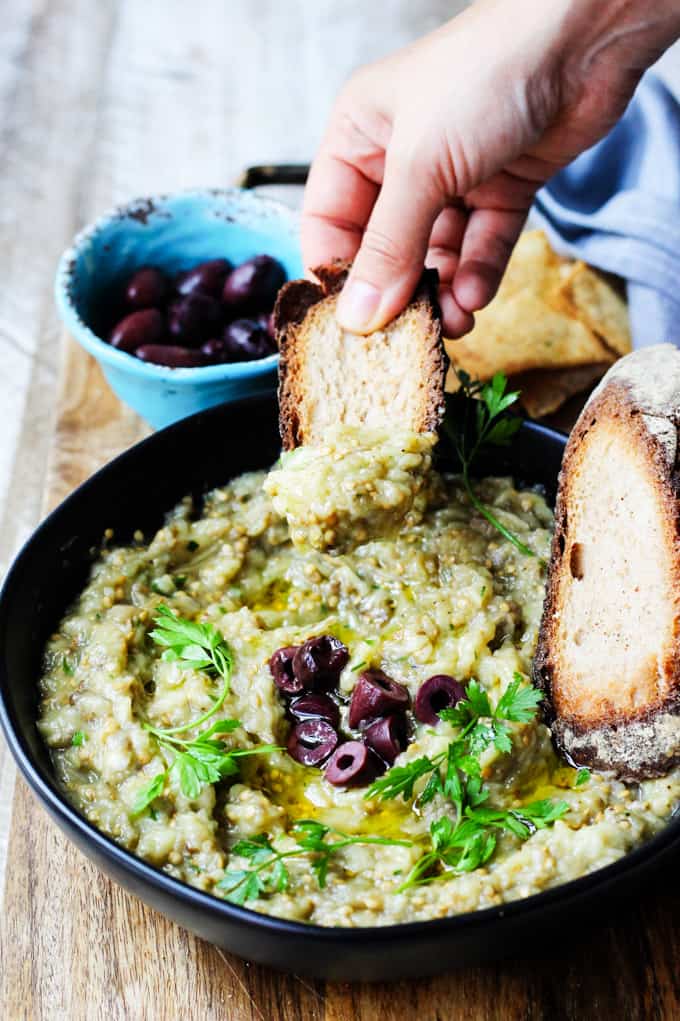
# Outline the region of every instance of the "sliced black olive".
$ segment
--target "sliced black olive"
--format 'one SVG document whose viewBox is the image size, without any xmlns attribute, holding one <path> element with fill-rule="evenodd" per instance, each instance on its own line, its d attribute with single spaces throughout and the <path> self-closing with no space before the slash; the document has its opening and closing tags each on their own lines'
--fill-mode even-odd
<svg viewBox="0 0 680 1021">
<path fill-rule="evenodd" d="M 395 681 L 379 669 L 370 669 L 360 675 L 352 695 L 349 714 L 349 726 L 354 728 L 364 721 L 406 710 L 409 704 L 409 693 L 405 686 Z"/>
<path fill-rule="evenodd" d="M 292 729 L 287 744 L 287 750 L 291 757 L 301 764 L 311 766 L 317 766 L 324 762 L 337 746 L 338 736 L 335 730 L 327 721 L 320 719 L 309 719 L 295 725 Z"/>
<path fill-rule="evenodd" d="M 465 688 L 461 682 L 448 675 L 434 675 L 421 685 L 416 695 L 414 707 L 414 711 L 418 720 L 424 723 L 435 724 L 439 722 L 438 713 L 445 709 L 454 707 L 457 703 L 466 697 Z"/>
<path fill-rule="evenodd" d="M 407 744 L 406 721 L 403 715 L 393 714 L 389 716 L 377 719 L 366 728 L 363 733 L 363 741 L 389 765 L 393 764 L 397 756 L 405 749 Z"/>
<path fill-rule="evenodd" d="M 325 771 L 325 777 L 332 784 L 336 786 L 356 786 L 370 783 L 380 773 L 384 771 L 384 765 L 374 752 L 361 741 L 348 741 L 338 746 L 329 761 Z"/>
<path fill-rule="evenodd" d="M 339 725 L 340 717 L 339 707 L 328 695 L 315 693 L 308 693 L 295 698 L 289 705 L 289 711 L 292 716 L 299 720 L 320 718 L 324 720 L 336 729 Z"/>
<path fill-rule="evenodd" d="M 320 690 L 337 685 L 341 673 L 349 658 L 348 650 L 340 640 L 331 635 L 321 635 L 309 639 L 300 646 L 293 662 L 293 670 L 296 677 L 305 688 Z"/>
<path fill-rule="evenodd" d="M 273 653 L 269 661 L 269 668 L 277 688 L 283 693 L 290 696 L 303 692 L 303 686 L 293 672 L 293 660 L 299 648 L 298 646 L 281 647 Z"/>
</svg>

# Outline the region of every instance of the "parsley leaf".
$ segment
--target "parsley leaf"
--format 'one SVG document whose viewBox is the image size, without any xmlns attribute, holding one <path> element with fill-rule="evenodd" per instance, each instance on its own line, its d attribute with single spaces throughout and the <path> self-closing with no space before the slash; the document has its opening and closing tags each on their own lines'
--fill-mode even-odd
<svg viewBox="0 0 680 1021">
<path fill-rule="evenodd" d="M 521 418 L 507 413 L 520 396 L 518 391 L 507 392 L 507 378 L 499 372 L 489 382 L 472 381 L 469 375 L 461 370 L 456 370 L 460 386 L 459 392 L 447 396 L 447 413 L 444 420 L 443 427 L 453 445 L 461 464 L 463 484 L 469 499 L 473 506 L 486 520 L 524 555 L 533 557 L 537 555 L 502 523 L 490 509 L 477 498 L 470 480 L 470 468 L 483 446 L 506 446 L 521 427 Z"/>
<path fill-rule="evenodd" d="M 133 809 L 133 814 L 139 814 L 162 792 L 166 779 L 173 778 L 186 798 L 193 800 L 199 797 L 204 787 L 238 774 L 238 758 L 278 750 L 277 745 L 263 744 L 250 748 L 227 748 L 221 739 L 221 735 L 229 735 L 241 726 L 240 720 L 224 719 L 215 721 L 191 740 L 178 736 L 207 722 L 221 707 L 229 691 L 233 660 L 230 648 L 216 627 L 209 623 L 196 623 L 180 617 L 163 603 L 157 608 L 156 627 L 149 633 L 153 640 L 164 649 L 162 659 L 177 662 L 180 666 L 203 671 L 224 681 L 221 692 L 208 711 L 189 723 L 169 728 L 158 728 L 146 722 L 143 726 L 156 740 L 161 748 L 173 755 L 170 767 L 160 774 L 140 793 Z"/>
<path fill-rule="evenodd" d="M 73 733 L 71 741 L 71 745 L 74 747 L 78 747 L 82 746 L 86 739 L 86 737 L 83 731 L 78 730 Z"/>
<path fill-rule="evenodd" d="M 534 717 L 536 709 L 543 697 L 542 692 L 532 687 L 524 685 L 521 675 L 515 674 L 513 680 L 508 686 L 498 702 L 494 715 L 499 718 L 515 722 L 526 723 Z"/>
<path fill-rule="evenodd" d="M 289 873 L 284 861 L 296 857 L 309 857 L 310 866 L 320 888 L 325 888 L 329 865 L 334 856 L 345 847 L 355 844 L 374 844 L 394 846 L 412 846 L 410 841 L 368 836 L 350 835 L 313 820 L 303 819 L 293 823 L 290 833 L 298 847 L 291 850 L 279 850 L 268 836 L 262 835 L 237 842 L 232 849 L 232 854 L 248 859 L 249 868 L 227 871 L 217 885 L 227 899 L 238 904 L 275 892 L 283 892 L 289 885 Z"/>
<path fill-rule="evenodd" d="M 574 787 L 579 787 L 586 783 L 590 780 L 591 774 L 588 768 L 583 767 L 578 769 L 574 783 Z"/>
<path fill-rule="evenodd" d="M 569 808 L 567 802 L 563 801 L 554 802 L 549 799 L 545 799 L 523 806 L 515 811 L 514 814 L 529 821 L 536 829 L 543 829 L 562 818 Z"/>
<path fill-rule="evenodd" d="M 369 798 L 378 797 L 384 800 L 390 800 L 401 796 L 405 802 L 413 797 L 413 788 L 419 778 L 432 772 L 442 760 L 442 755 L 432 759 L 425 757 L 418 758 L 403 766 L 394 766 L 372 784 L 368 789 L 365 796 Z"/>
<path fill-rule="evenodd" d="M 167 661 L 179 661 L 182 666 L 217 674 L 225 679 L 226 694 L 233 665 L 231 650 L 216 627 L 209 623 L 197 623 L 179 617 L 166 605 L 161 603 L 157 609 L 156 628 L 149 633 L 154 641 L 165 648 L 162 658 Z"/>
<path fill-rule="evenodd" d="M 166 777 L 166 772 L 158 774 L 146 785 L 140 789 L 132 806 L 131 814 L 134 816 L 141 814 L 155 799 L 161 795 L 164 788 Z"/>
</svg>

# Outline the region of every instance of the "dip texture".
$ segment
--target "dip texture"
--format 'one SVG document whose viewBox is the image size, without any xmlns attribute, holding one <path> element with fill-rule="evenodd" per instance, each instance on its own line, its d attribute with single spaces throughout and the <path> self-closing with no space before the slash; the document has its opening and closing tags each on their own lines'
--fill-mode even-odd
<svg viewBox="0 0 680 1021">
<path fill-rule="evenodd" d="M 274 510 L 287 520 L 293 544 L 318 549 L 347 549 L 371 539 L 388 537 L 396 527 L 408 527 L 422 520 L 428 501 L 428 485 L 436 434 L 379 428 L 357 430 L 351 427 L 339 425 L 327 430 L 323 445 L 303 446 L 281 455 L 280 466 L 270 472 L 265 482 L 265 491 L 271 496 Z"/>
<path fill-rule="evenodd" d="M 304 854 L 288 858 L 288 886 L 264 890 L 248 903 L 258 911 L 327 926 L 368 926 L 429 919 L 491 906 L 535 893 L 614 861 L 658 830 L 671 815 L 680 791 L 678 773 L 640 785 L 627 785 L 597 773 L 585 779 L 555 757 L 547 728 L 538 720 L 511 724 L 512 752 L 484 751 L 483 774 L 493 808 L 508 809 L 541 798 L 558 798 L 569 805 L 563 817 L 523 842 L 508 831 L 499 832 L 495 853 L 481 868 L 399 891 L 400 883 L 429 846 L 429 823 L 452 809 L 439 794 L 426 804 L 365 798 L 366 789 L 333 787 L 318 769 L 297 764 L 284 749 L 240 759 L 240 773 L 186 796 L 172 771 L 159 795 L 141 812 L 133 808 L 141 790 L 173 762 L 146 727 L 181 727 L 209 712 L 222 687 L 207 671 L 165 660 L 149 635 L 161 602 L 184 619 L 212 623 L 229 644 L 234 659 L 230 690 L 213 719 L 236 718 L 243 724 L 226 738 L 230 747 L 247 749 L 264 742 L 285 747 L 290 724 L 267 662 L 275 651 L 321 634 L 337 636 L 350 652 L 340 678 L 341 726 L 349 732 L 347 702 L 361 671 L 377 667 L 408 688 L 412 700 L 423 681 L 436 673 L 477 680 L 495 705 L 516 674 L 528 678 L 539 625 L 552 516 L 541 494 L 517 491 L 508 478 L 487 479 L 476 487 L 479 496 L 539 557 L 525 557 L 474 511 L 456 478 L 429 474 L 431 438 L 401 436 L 380 458 L 367 458 L 362 446 L 335 436 L 325 461 L 317 451 L 299 451 L 265 481 L 264 473 L 248 474 L 209 494 L 200 509 L 183 500 L 153 537 L 138 535 L 130 546 L 115 546 L 115 535 L 106 541 L 83 592 L 60 623 L 45 652 L 38 727 L 51 752 L 58 781 L 71 802 L 101 831 L 170 875 L 221 897 L 223 876 L 253 863 L 232 850 L 237 842 L 267 837 L 281 850 L 294 850 L 293 823 L 309 818 L 351 834 L 406 840 L 408 846 L 352 844 L 332 857 L 323 889 Z M 411 741 L 396 766 L 445 751 L 455 732 L 451 723 L 423 724 L 410 717 Z M 294 545 L 284 513 L 293 521 Z"/>
</svg>

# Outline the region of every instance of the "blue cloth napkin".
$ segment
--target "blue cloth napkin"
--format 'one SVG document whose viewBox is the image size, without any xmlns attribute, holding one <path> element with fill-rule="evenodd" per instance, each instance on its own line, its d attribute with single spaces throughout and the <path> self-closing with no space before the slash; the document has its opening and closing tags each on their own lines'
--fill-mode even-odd
<svg viewBox="0 0 680 1021">
<path fill-rule="evenodd" d="M 530 222 L 545 229 L 555 249 L 625 278 L 635 348 L 666 341 L 680 345 L 680 103 L 657 74 L 646 73 L 622 119 L 604 139 L 576 159 L 537 193 Z"/>
</svg>

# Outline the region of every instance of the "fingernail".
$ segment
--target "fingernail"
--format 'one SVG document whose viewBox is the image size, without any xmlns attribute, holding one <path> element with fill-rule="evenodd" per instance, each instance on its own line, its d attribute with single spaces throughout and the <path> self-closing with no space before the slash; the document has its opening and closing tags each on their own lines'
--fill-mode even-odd
<svg viewBox="0 0 680 1021">
<path fill-rule="evenodd" d="M 359 333 L 368 332 L 380 305 L 381 295 L 378 289 L 365 281 L 349 279 L 340 295 L 337 307 L 337 316 L 343 327 L 349 331 Z"/>
</svg>

